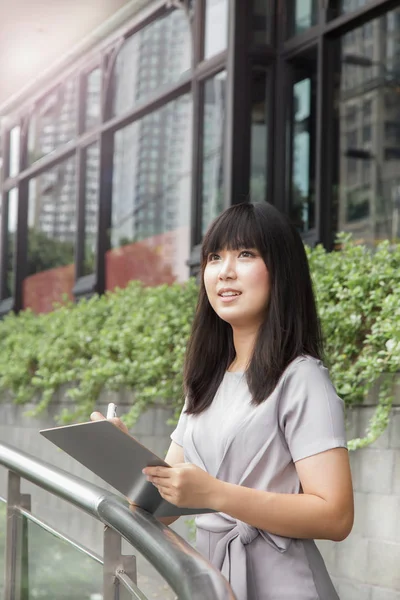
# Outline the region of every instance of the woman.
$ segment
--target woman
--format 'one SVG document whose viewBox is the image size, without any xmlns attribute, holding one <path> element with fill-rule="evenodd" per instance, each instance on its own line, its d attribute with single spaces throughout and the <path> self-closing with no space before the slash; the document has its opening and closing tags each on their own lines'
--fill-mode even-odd
<svg viewBox="0 0 400 600">
<path fill-rule="evenodd" d="M 205 237 L 202 248 L 202 276 L 197 310 L 187 352 L 184 376 L 186 401 L 165 460 L 174 468 L 151 467 L 143 470 L 166 500 L 180 507 L 209 508 L 215 512 L 197 516 L 197 547 L 229 580 L 238 600 L 334 600 L 338 597 L 313 539 L 343 540 L 350 533 L 353 522 L 353 496 L 344 425 L 343 404 L 337 395 L 322 362 L 321 336 L 306 254 L 300 236 L 284 215 L 268 204 L 240 204 L 228 209 L 214 221 Z"/>
</svg>

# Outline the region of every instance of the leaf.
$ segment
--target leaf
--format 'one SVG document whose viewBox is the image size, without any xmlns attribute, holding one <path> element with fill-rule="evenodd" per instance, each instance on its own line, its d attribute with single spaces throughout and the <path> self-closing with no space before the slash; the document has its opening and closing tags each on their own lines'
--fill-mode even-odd
<svg viewBox="0 0 400 600">
<path fill-rule="evenodd" d="M 0 389 L 10 392 L 15 403 L 35 403 L 34 414 L 46 410 L 55 393 L 62 390 L 65 402 L 57 418 L 63 423 L 87 419 L 103 390 L 127 390 L 131 406 L 124 420 L 131 426 L 142 412 L 155 403 L 161 403 L 174 411 L 176 421 L 182 405 L 182 372 L 186 346 L 194 314 L 198 291 L 195 280 L 191 278 L 187 283 L 147 287 L 138 281 L 132 281 L 127 287 L 82 301 L 58 306 L 52 313 L 36 315 L 29 310 L 6 316 L 0 323 Z M 333 382 L 347 407 L 362 403 L 369 394 L 378 392 L 378 405 L 364 437 L 350 442 L 349 448 L 363 447 L 376 439 L 386 428 L 391 411 L 393 378 L 398 373 L 400 362 L 400 246 L 382 242 L 374 251 L 364 246 L 354 244 L 350 235 L 342 233 L 337 236 L 336 245 L 339 250 L 328 252 L 320 245 L 306 250 L 312 276 L 325 344 L 325 353 Z"/>
</svg>

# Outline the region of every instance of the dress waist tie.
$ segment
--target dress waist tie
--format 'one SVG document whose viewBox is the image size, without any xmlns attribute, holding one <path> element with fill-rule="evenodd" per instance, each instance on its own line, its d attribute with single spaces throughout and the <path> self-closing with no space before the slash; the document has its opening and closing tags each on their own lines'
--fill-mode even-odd
<svg viewBox="0 0 400 600">
<path fill-rule="evenodd" d="M 214 566 L 219 569 L 225 578 L 229 581 L 237 600 L 247 600 L 247 559 L 245 546 L 252 543 L 260 534 L 266 542 L 274 547 L 277 551 L 282 553 L 286 551 L 292 539 L 274 535 L 255 528 L 243 522 L 235 520 L 220 513 L 213 513 L 196 518 L 198 528 L 210 531 L 216 533 L 226 533 L 218 542 L 211 561 Z"/>
</svg>

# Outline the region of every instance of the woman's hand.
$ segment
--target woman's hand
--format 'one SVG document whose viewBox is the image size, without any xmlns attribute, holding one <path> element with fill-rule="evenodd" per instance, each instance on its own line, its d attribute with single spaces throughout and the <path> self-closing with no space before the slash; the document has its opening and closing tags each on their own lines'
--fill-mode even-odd
<svg viewBox="0 0 400 600">
<path fill-rule="evenodd" d="M 124 423 L 117 417 L 115 417 L 108 419 L 110 421 L 115 425 L 121 429 L 124 433 L 129 433 L 128 429 Z M 91 421 L 107 420 L 106 419 L 106 418 L 102 413 L 98 412 L 93 412 L 90 416 Z"/>
<path fill-rule="evenodd" d="M 161 496 L 169 502 L 181 508 L 213 508 L 222 482 L 208 474 L 208 473 L 195 465 L 188 463 L 177 464 L 172 467 L 148 467 L 143 469 L 143 473 L 147 476 L 147 480 L 153 483 L 158 489 Z"/>
</svg>

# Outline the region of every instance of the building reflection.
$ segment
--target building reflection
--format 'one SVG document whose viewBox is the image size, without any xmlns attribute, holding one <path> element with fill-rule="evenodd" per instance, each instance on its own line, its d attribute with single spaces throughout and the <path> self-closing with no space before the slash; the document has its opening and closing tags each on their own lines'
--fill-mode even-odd
<svg viewBox="0 0 400 600">
<path fill-rule="evenodd" d="M 383 239 L 395 240 L 399 238 L 400 162 L 400 10 L 396 9 L 346 34 L 341 40 L 341 59 L 340 82 L 338 93 L 340 174 L 339 179 L 339 208 L 338 229 L 353 233 L 357 241 L 374 244 Z"/>
</svg>

